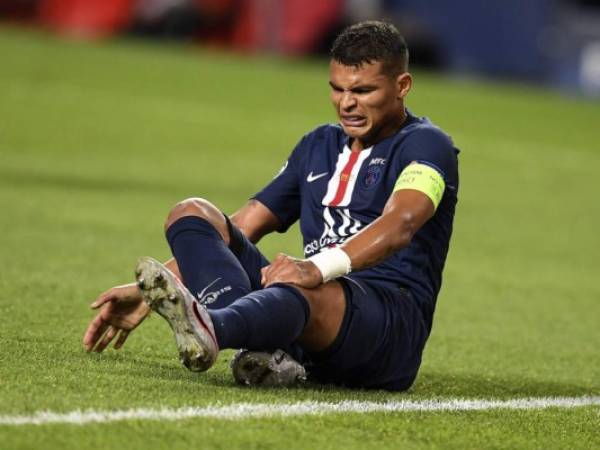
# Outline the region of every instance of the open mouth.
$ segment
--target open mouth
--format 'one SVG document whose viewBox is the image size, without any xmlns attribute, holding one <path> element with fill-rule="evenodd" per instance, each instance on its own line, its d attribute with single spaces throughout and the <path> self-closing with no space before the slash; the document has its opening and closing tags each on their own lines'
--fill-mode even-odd
<svg viewBox="0 0 600 450">
<path fill-rule="evenodd" d="M 340 121 L 344 127 L 360 127 L 365 126 L 367 122 L 366 117 L 359 115 L 341 115 L 340 117 Z"/>
</svg>

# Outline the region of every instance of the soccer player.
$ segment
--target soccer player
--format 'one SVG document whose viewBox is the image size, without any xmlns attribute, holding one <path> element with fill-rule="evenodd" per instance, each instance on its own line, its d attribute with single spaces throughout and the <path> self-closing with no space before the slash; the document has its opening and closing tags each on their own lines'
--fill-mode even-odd
<svg viewBox="0 0 600 450">
<path fill-rule="evenodd" d="M 114 338 L 118 349 L 152 309 L 164 317 L 173 329 L 182 362 L 193 371 L 207 370 L 215 361 L 220 349 L 245 349 L 233 361 L 235 379 L 246 384 L 286 384 L 308 376 L 317 381 L 358 387 L 406 390 L 416 377 L 430 330 L 451 235 L 458 190 L 458 151 L 448 136 L 426 118 L 417 117 L 405 108 L 405 99 L 412 86 L 406 42 L 390 23 L 369 20 L 349 27 L 338 36 L 332 48 L 329 74 L 330 96 L 340 124 L 320 126 L 302 137 L 277 176 L 230 218 L 207 200 L 198 198 L 184 200 L 170 211 L 164 229 L 174 257 L 163 265 L 149 258 L 141 259 L 136 268 L 137 283 L 116 287 L 102 294 L 91 306 L 100 310 L 87 329 L 83 342 L 88 350 L 102 351 Z M 254 245 L 268 232 L 284 232 L 299 219 L 304 242 L 304 260 L 280 254 L 270 263 Z"/>
</svg>

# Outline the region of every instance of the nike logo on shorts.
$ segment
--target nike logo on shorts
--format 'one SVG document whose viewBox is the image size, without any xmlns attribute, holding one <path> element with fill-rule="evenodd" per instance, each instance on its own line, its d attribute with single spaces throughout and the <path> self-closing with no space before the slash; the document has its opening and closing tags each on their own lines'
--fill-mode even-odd
<svg viewBox="0 0 600 450">
<path fill-rule="evenodd" d="M 315 175 L 314 176 L 312 170 L 308 175 L 306 180 L 307 180 L 308 183 L 310 183 L 314 181 L 327 175 L 329 173 L 327 172 L 322 173 Z"/>
</svg>

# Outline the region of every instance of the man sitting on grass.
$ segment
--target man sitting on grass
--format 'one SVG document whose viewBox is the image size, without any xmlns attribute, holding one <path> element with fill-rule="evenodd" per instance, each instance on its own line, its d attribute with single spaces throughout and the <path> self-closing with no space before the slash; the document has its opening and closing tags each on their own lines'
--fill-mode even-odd
<svg viewBox="0 0 600 450">
<path fill-rule="evenodd" d="M 404 100 L 412 86 L 406 42 L 390 23 L 371 21 L 350 26 L 337 37 L 331 52 L 329 85 L 339 124 L 321 126 L 303 136 L 278 175 L 238 211 L 228 218 L 209 201 L 198 198 L 186 199 L 172 208 L 164 229 L 174 257 L 163 265 L 147 257 L 140 260 L 136 268 L 137 283 L 116 287 L 99 296 L 91 307 L 101 309 L 88 327 L 83 342 L 87 350 L 102 351 L 116 337 L 115 348 L 121 348 L 129 333 L 154 309 L 172 326 L 182 363 L 192 371 L 209 370 L 222 349 L 246 349 L 236 355 L 232 365 L 235 378 L 243 384 L 289 385 L 308 376 L 316 381 L 358 387 L 404 390 L 412 385 L 420 365 L 423 349 L 430 332 L 451 235 L 458 190 L 458 152 L 449 137 L 425 118 L 416 117 L 405 108 Z M 303 237 L 305 260 L 280 254 L 270 263 L 254 245 L 271 231 L 285 232 L 298 219 Z"/>
</svg>

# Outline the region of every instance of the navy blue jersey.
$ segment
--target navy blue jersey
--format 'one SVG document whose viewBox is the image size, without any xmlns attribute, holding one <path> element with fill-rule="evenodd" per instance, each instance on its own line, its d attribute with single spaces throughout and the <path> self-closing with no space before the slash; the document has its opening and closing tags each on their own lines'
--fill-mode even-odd
<svg viewBox="0 0 600 450">
<path fill-rule="evenodd" d="M 419 118 L 409 113 L 407 119 L 399 131 L 371 147 L 358 152 L 352 152 L 349 147 L 349 138 L 339 125 L 327 125 L 319 127 L 302 138 L 277 176 L 254 197 L 272 211 L 280 221 L 281 226 L 278 231 L 283 232 L 299 219 L 304 242 L 304 254 L 306 258 L 325 248 L 339 245 L 380 216 L 399 176 L 405 167 L 415 161 L 429 165 L 441 174 L 445 182 L 444 194 L 435 214 L 414 236 L 409 246 L 398 251 L 374 267 L 352 273 L 350 278 L 408 288 L 422 305 L 430 319 L 441 284 L 442 271 L 448 250 L 458 192 L 458 151 L 449 137 L 426 118 Z"/>
</svg>

